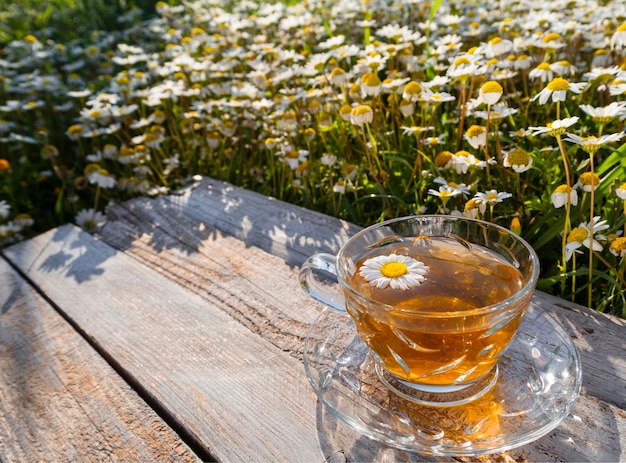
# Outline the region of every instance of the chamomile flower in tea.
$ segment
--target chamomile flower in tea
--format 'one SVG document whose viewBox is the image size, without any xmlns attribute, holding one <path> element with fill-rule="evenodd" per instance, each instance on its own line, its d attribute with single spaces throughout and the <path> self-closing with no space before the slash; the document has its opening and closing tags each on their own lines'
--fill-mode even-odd
<svg viewBox="0 0 626 463">
<path fill-rule="evenodd" d="M 383 289 L 389 286 L 392 289 L 404 290 L 419 285 L 425 281 L 429 268 L 419 261 L 407 256 L 395 254 L 389 255 L 382 255 L 371 258 L 365 261 L 360 268 L 359 273 L 369 284 L 378 288 Z"/>
</svg>

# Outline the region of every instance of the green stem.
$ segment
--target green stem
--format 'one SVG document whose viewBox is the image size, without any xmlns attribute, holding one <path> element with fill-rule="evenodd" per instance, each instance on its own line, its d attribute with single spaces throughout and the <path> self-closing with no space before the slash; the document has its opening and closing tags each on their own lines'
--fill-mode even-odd
<svg viewBox="0 0 626 463">
<path fill-rule="evenodd" d="M 589 227 L 589 233 L 591 241 L 590 243 L 591 249 L 593 246 L 593 227 L 595 195 L 594 164 L 594 152 L 589 153 L 590 165 L 590 169 L 592 176 L 589 211 L 590 216 Z M 593 253 L 592 248 L 589 253 L 589 261 L 588 276 L 589 280 L 588 291 L 588 307 L 591 307 L 592 303 L 592 291 L 593 269 Z"/>
<path fill-rule="evenodd" d="M 565 249 L 567 242 L 567 237 L 571 227 L 570 219 L 571 199 L 571 180 L 570 176 L 569 165 L 565 148 L 560 135 L 556 135 L 556 139 L 559 147 L 563 163 L 566 178 L 567 194 L 567 199 L 565 205 L 565 217 L 562 242 L 562 266 L 561 270 L 564 274 L 567 268 L 566 249 Z M 565 286 L 565 282 L 564 279 L 561 283 L 563 291 Z"/>
</svg>

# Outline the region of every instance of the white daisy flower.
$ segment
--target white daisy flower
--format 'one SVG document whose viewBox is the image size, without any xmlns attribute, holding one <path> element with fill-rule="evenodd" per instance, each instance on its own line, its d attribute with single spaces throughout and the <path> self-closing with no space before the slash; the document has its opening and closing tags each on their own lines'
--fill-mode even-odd
<svg viewBox="0 0 626 463">
<path fill-rule="evenodd" d="M 552 201 L 555 208 L 561 208 L 567 203 L 569 195 L 569 201 L 570 205 L 575 206 L 578 204 L 578 197 L 577 190 L 564 184 L 557 187 L 554 191 L 551 196 Z"/>
<path fill-rule="evenodd" d="M 520 173 L 524 172 L 530 169 L 532 165 L 533 160 L 527 151 L 518 148 L 509 152 L 504 155 L 503 163 L 504 167 L 511 167 L 515 172 Z"/>
<path fill-rule="evenodd" d="M 568 128 L 578 122 L 579 118 L 578 116 L 568 118 L 560 119 L 548 124 L 544 127 L 528 127 L 529 135 L 534 136 L 542 134 L 547 134 L 551 136 L 556 136 L 564 134 Z"/>
<path fill-rule="evenodd" d="M 425 276 L 430 268 L 418 260 L 407 256 L 392 254 L 390 255 L 382 255 L 366 260 L 360 268 L 359 274 L 373 286 L 383 289 L 389 286 L 393 289 L 405 290 L 419 285 L 426 280 Z"/>
<path fill-rule="evenodd" d="M 474 197 L 475 200 L 479 202 L 490 204 L 500 203 L 505 199 L 511 198 L 513 194 L 506 192 L 499 192 L 494 189 L 484 192 L 477 192 Z"/>
<path fill-rule="evenodd" d="M 578 188 L 578 187 L 582 188 L 584 192 L 590 192 L 596 190 L 599 186 L 601 180 L 599 176 L 592 172 L 586 172 L 581 174 L 578 181 L 574 186 L 574 188 Z"/>
<path fill-rule="evenodd" d="M 330 154 L 326 153 L 328 154 L 323 155 L 320 160 L 323 165 L 330 167 L 336 164 L 338 159 L 337 160 L 337 156 Z"/>
<path fill-rule="evenodd" d="M 458 174 L 464 173 L 463 174 L 467 173 L 470 167 L 476 167 L 480 169 L 485 168 L 487 164 L 486 161 L 480 160 L 473 155 L 465 151 L 459 151 L 452 156 L 451 164 Z"/>
<path fill-rule="evenodd" d="M 554 70 L 552 69 L 550 64 L 546 62 L 541 62 L 536 68 L 532 69 L 529 73 L 529 77 L 532 79 L 540 79 L 541 82 L 546 82 L 552 80 L 554 75 Z"/>
<path fill-rule="evenodd" d="M 607 123 L 614 119 L 626 114 L 626 102 L 613 102 L 608 105 L 601 107 L 596 107 L 584 104 L 579 106 L 580 109 L 593 118 L 594 121 L 601 123 Z"/>
<path fill-rule="evenodd" d="M 499 100 L 503 93 L 503 88 L 498 82 L 494 81 L 489 81 L 482 85 L 479 91 L 479 99 L 489 105 L 495 105 Z"/>
<path fill-rule="evenodd" d="M 579 253 L 581 252 L 577 250 L 583 246 L 594 251 L 602 251 L 602 246 L 599 241 L 606 241 L 606 236 L 596 234 L 599 232 L 608 229 L 609 227 L 606 220 L 600 220 L 600 216 L 595 216 L 592 223 L 583 222 L 569 233 L 567 239 L 567 243 L 565 247 L 566 253 L 566 260 L 569 260 L 572 256 L 574 252 Z"/>
<path fill-rule="evenodd" d="M 93 209 L 84 209 L 79 211 L 75 219 L 76 224 L 87 231 L 91 231 L 98 227 L 106 222 L 106 216 L 100 212 Z"/>
<path fill-rule="evenodd" d="M 623 133 L 616 133 L 603 135 L 599 137 L 595 136 L 591 136 L 581 137 L 577 135 L 568 133 L 564 139 L 564 140 L 580 145 L 585 152 L 593 154 L 604 144 L 613 142 L 618 141 L 623 137 Z"/>
<path fill-rule="evenodd" d="M 334 193 L 345 194 L 346 192 L 346 181 L 343 179 L 339 179 L 333 186 L 333 191 Z"/>
<path fill-rule="evenodd" d="M 565 79 L 561 77 L 557 77 L 549 82 L 547 86 L 543 90 L 533 97 L 531 101 L 538 99 L 541 105 L 545 104 L 551 97 L 553 102 L 561 101 L 565 101 L 567 92 L 568 91 L 578 94 L 582 92 L 587 83 L 583 82 L 579 83 L 570 83 Z"/>
<path fill-rule="evenodd" d="M 365 124 L 373 122 L 373 117 L 374 113 L 371 107 L 367 105 L 359 105 L 352 109 L 350 116 L 350 121 L 355 125 L 361 127 Z"/>
<path fill-rule="evenodd" d="M 466 198 L 470 193 L 470 187 L 463 183 L 458 184 L 455 182 L 449 182 L 445 179 L 441 177 L 436 177 L 433 181 L 438 184 L 449 188 L 456 191 L 456 194 L 459 194 Z"/>
<path fill-rule="evenodd" d="M 611 38 L 610 45 L 612 49 L 622 48 L 626 47 L 626 22 L 625 22 L 619 26 L 614 34 Z"/>
<path fill-rule="evenodd" d="M 438 190 L 432 189 L 428 189 L 428 194 L 434 196 L 441 198 L 444 202 L 451 198 L 460 194 L 461 192 L 451 187 L 446 185 L 441 185 Z"/>
<path fill-rule="evenodd" d="M 473 125 L 469 127 L 465 135 L 465 138 L 471 146 L 475 149 L 486 146 L 487 140 L 487 133 L 486 128 L 478 125 Z"/>
<path fill-rule="evenodd" d="M 87 178 L 90 184 L 96 184 L 102 188 L 111 188 L 115 187 L 116 183 L 116 179 L 105 169 L 94 169 L 87 173 Z"/>
<path fill-rule="evenodd" d="M 619 237 L 612 240 L 609 250 L 612 254 L 623 259 L 626 255 L 626 238 L 623 237 Z"/>
<path fill-rule="evenodd" d="M 0 219 L 6 219 L 9 217 L 10 213 L 11 207 L 7 201 L 1 199 L 0 204 Z"/>
</svg>

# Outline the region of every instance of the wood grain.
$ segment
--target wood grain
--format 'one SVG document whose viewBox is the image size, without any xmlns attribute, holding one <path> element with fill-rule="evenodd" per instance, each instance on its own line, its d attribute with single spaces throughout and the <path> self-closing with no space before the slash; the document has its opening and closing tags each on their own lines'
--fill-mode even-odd
<svg viewBox="0 0 626 463">
<path fill-rule="evenodd" d="M 168 410 L 177 426 L 184 426 L 195 439 L 220 461 L 318 461 L 322 455 L 318 441 L 309 437 L 315 428 L 315 404 L 300 362 L 251 332 L 214 304 L 237 304 L 221 293 L 214 301 L 207 301 L 131 258 L 72 226 L 68 225 L 6 250 L 7 258 L 16 263 L 107 356 L 114 359 L 132 384 L 140 385 L 158 406 Z M 238 281 L 216 262 L 206 263 L 206 272 L 217 280 Z"/>
<path fill-rule="evenodd" d="M 205 179 L 200 183 L 181 191 L 178 195 L 161 197 L 153 200 L 143 198 L 120 205 L 110 212 L 111 220 L 99 235 L 104 241 L 164 273 L 167 277 L 208 298 L 214 297 L 214 290 L 208 285 L 216 282 L 202 268 L 206 261 L 222 255 L 242 270 L 237 280 L 243 286 L 255 284 L 260 288 L 273 288 L 261 298 L 242 299 L 240 320 L 252 329 L 261 325 L 266 326 L 262 335 L 282 349 L 298 355 L 301 350 L 298 346 L 318 308 L 304 297 L 295 277 L 299 266 L 311 255 L 317 252 L 335 253 L 360 228 L 349 223 L 262 196 L 250 191 L 211 179 Z M 626 363 L 622 355 L 626 350 L 626 320 L 608 316 L 538 291 L 533 302 L 552 313 L 572 337 L 584 360 L 584 384 L 586 393 L 621 408 L 626 408 Z M 272 270 L 257 266 L 248 255 L 253 247 L 267 252 L 275 268 L 289 267 L 278 285 Z M 230 290 L 230 298 L 255 293 L 249 288 L 244 293 L 235 288 Z M 224 307 L 230 314 L 234 308 Z M 272 312 L 263 314 L 263 308 Z"/>
<path fill-rule="evenodd" d="M 297 286 L 297 267 L 314 252 L 336 252 L 359 227 L 240 189 L 211 179 L 206 180 L 175 195 L 151 200 L 142 199 L 121 205 L 112 211 L 111 220 L 100 235 L 102 239 L 209 300 L 213 300 L 216 293 L 227 293 L 225 300 L 238 302 L 218 305 L 251 330 L 294 357 L 301 358 L 302 339 L 319 306 L 311 306 Z M 626 366 L 619 353 L 624 352 L 626 333 L 624 321 L 603 315 L 542 293 L 537 293 L 534 302 L 552 312 L 574 339 L 584 361 L 584 396 L 574 410 L 580 413 L 534 445 L 511 452 L 521 459 L 557 461 L 567 454 L 572 462 L 585 457 L 572 442 L 587 442 L 585 428 L 580 426 L 580 417 L 591 417 L 598 428 L 595 435 L 626 436 L 624 408 L 626 404 Z M 219 259 L 234 262 L 240 271 L 235 279 L 218 280 L 205 271 L 206 262 Z M 363 445 L 363 438 L 349 433 L 341 439 L 327 438 L 331 453 L 346 450 L 348 457 Z M 605 451 L 604 457 L 623 455 L 619 442 L 602 451 L 591 438 L 589 455 L 598 455 Z M 392 451 L 400 459 L 407 458 L 404 454 Z M 337 429 L 342 429 L 341 423 L 334 423 Z M 271 256 L 259 254 L 258 248 Z M 325 422 L 334 422 L 329 415 Z M 276 274 L 283 276 L 278 283 Z"/>
<path fill-rule="evenodd" d="M 298 283 L 299 265 L 314 252 L 336 252 L 360 227 L 206 178 L 200 182 L 173 195 L 153 199 L 139 198 L 111 208 L 107 225 L 94 238 L 68 225 L 8 249 L 7 256 L 23 271 L 110 357 L 115 359 L 133 383 L 141 387 L 219 461 L 448 461 L 395 450 L 356 434 L 319 404 L 303 372 L 302 349 L 307 330 L 322 308 L 305 296 Z M 538 292 L 533 302 L 551 311 L 579 347 L 584 363 L 584 392 L 572 414 L 560 427 L 535 443 L 489 459 L 528 461 L 626 461 L 626 374 L 623 356 L 626 333 L 624 322 Z"/>
<path fill-rule="evenodd" d="M 0 460 L 8 462 L 104 461 L 165 462 L 194 462 L 199 460 L 171 429 L 159 417 L 72 328 L 58 313 L 0 257 L 0 380 Z"/>
</svg>

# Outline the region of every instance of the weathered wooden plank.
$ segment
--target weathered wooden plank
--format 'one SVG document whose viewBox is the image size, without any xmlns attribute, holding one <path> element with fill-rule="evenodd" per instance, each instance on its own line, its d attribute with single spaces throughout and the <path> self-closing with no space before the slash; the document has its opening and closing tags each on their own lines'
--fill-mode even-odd
<svg viewBox="0 0 626 463">
<path fill-rule="evenodd" d="M 111 220 L 100 235 L 102 239 L 194 292 L 231 315 L 240 323 L 279 348 L 297 358 L 301 357 L 302 344 L 308 325 L 319 309 L 304 297 L 297 282 L 298 265 L 313 252 L 324 251 L 335 252 L 358 228 L 345 223 L 218 182 L 208 179 L 176 196 L 131 201 L 113 209 L 110 215 Z M 622 440 L 626 440 L 624 405 L 626 401 L 624 362 L 618 357 L 624 348 L 625 328 L 623 321 L 602 315 L 538 292 L 534 302 L 550 310 L 575 339 L 585 363 L 584 380 L 585 394 L 575 408 L 576 415 L 586 423 L 588 419 L 594 425 L 589 427 L 573 418 L 533 445 L 511 452 L 519 458 L 547 461 L 595 459 L 602 455 L 608 459 L 623 458 Z M 343 426 L 339 423 L 330 438 L 323 438 L 323 429 L 317 424 L 321 442 L 330 443 L 326 456 L 338 452 L 351 458 L 356 450 L 363 448 L 363 439 L 353 433 L 336 433 Z M 392 451 L 394 458 L 402 460 L 408 457 L 401 452 Z M 593 446 L 593 442 L 609 442 L 608 447 Z M 370 444 L 366 452 L 377 452 Z M 618 436 L 617 442 L 605 437 Z"/>
<path fill-rule="evenodd" d="M 124 254 L 116 251 L 73 226 L 68 225 L 6 249 L 7 258 L 28 275 L 67 316 L 80 327 L 98 348 L 114 359 L 131 383 L 141 385 L 154 402 L 164 409 L 218 460 L 228 461 L 320 461 L 324 457 L 318 441 L 311 436 L 315 434 L 315 404 L 300 362 L 251 332 L 221 309 Z M 206 274 L 215 279 L 233 279 L 233 270 L 214 261 Z M 233 305 L 226 295 L 218 295 L 215 303 Z"/>
<path fill-rule="evenodd" d="M 263 287 L 272 287 L 276 297 L 270 305 L 278 311 L 283 307 L 286 312 L 256 319 L 248 312 L 241 316 L 267 328 L 262 334 L 283 348 L 290 348 L 280 343 L 280 338 L 273 338 L 275 331 L 291 332 L 298 339 L 305 335 L 307 326 L 290 326 L 291 317 L 299 322 L 313 319 L 309 301 L 302 297 L 297 281 L 287 276 L 276 286 L 274 274 L 268 274 L 245 255 L 251 247 L 257 247 L 280 259 L 273 260 L 277 269 L 284 263 L 297 269 L 314 252 L 335 252 L 360 228 L 337 219 L 282 202 L 266 198 L 259 194 L 211 179 L 204 181 L 173 196 L 164 196 L 153 200 L 142 198 L 121 205 L 110 211 L 111 220 L 100 234 L 101 238 L 116 248 L 124 250 L 165 273 L 168 277 L 210 298 L 214 290 L 208 288 L 202 265 L 207 260 L 203 256 L 216 257 L 224 251 L 245 268 L 241 282 L 252 281 Z M 626 363 L 620 356 L 626 349 L 626 321 L 598 313 L 581 306 L 537 291 L 534 302 L 552 312 L 572 336 L 585 362 L 584 383 L 587 393 L 626 409 Z M 244 300 L 244 309 L 268 304 Z M 306 307 L 304 319 L 299 316 L 301 306 Z M 274 327 L 274 318 L 282 322 L 280 327 Z M 283 328 L 286 321 L 290 329 Z"/>
<path fill-rule="evenodd" d="M 90 345 L 21 277 L 0 256 L 0 461 L 13 462 L 27 462 L 78 461 L 191 462 L 200 461 L 181 440 L 147 404 L 134 392 Z"/>
</svg>

